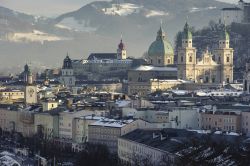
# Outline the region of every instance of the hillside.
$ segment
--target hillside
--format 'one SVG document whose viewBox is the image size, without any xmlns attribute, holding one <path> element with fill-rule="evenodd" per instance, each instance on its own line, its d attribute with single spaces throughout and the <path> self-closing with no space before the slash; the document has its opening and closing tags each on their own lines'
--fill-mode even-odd
<svg viewBox="0 0 250 166">
<path fill-rule="evenodd" d="M 161 19 L 163 22 L 163 27 L 167 33 L 168 38 L 174 43 L 174 39 L 177 33 L 184 25 L 187 16 L 190 23 L 198 29 L 208 24 L 209 20 L 218 20 L 220 16 L 220 9 L 226 6 L 230 6 L 229 4 L 218 2 L 214 0 L 209 1 L 205 0 L 123 0 L 123 3 L 117 5 L 114 1 L 108 2 L 97 1 L 86 5 L 75 11 L 61 15 L 55 19 L 33 16 L 17 12 L 4 8 L 0 8 L 0 57 L 5 59 L 5 62 L 1 64 L 2 68 L 10 65 L 21 66 L 28 61 L 43 66 L 61 66 L 62 60 L 68 51 L 73 59 L 86 58 L 91 52 L 115 52 L 122 33 L 129 56 L 140 57 L 148 48 L 151 42 L 155 39 L 156 33 L 160 25 Z"/>
</svg>

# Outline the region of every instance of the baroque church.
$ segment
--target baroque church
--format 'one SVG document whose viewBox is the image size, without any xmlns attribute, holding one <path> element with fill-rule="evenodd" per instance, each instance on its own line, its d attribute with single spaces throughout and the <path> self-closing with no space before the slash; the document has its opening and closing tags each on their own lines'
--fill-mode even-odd
<svg viewBox="0 0 250 166">
<path fill-rule="evenodd" d="M 213 51 L 213 54 L 207 50 L 203 52 L 202 57 L 198 58 L 196 57 L 197 49 L 193 47 L 192 38 L 192 34 L 190 30 L 189 26 L 186 22 L 182 35 L 182 46 L 178 50 L 178 78 L 184 80 L 188 80 L 192 81 L 196 83 L 215 83 L 219 84 L 224 83 L 233 83 L 233 56 L 234 50 L 230 46 L 230 37 L 225 27 L 224 32 L 221 32 L 220 37 L 218 43 L 219 47 Z"/>
<path fill-rule="evenodd" d="M 159 90 L 178 89 L 197 89 L 197 87 L 202 87 L 206 88 L 211 87 L 217 87 L 223 84 L 233 82 L 233 56 L 234 50 L 230 46 L 230 37 L 226 29 L 226 27 L 220 34 L 218 44 L 218 48 L 211 53 L 207 48 L 203 53 L 201 58 L 197 58 L 197 50 L 194 46 L 193 48 L 192 33 L 187 22 L 182 33 L 182 44 L 180 48 L 178 48 L 177 63 L 175 63 L 174 56 L 174 50 L 161 26 L 157 34 L 156 40 L 149 46 L 147 61 L 148 59 L 148 65 L 142 65 L 128 71 L 128 94 L 130 95 L 134 94 L 145 95 Z M 198 83 L 201 86 L 197 86 Z"/>
</svg>

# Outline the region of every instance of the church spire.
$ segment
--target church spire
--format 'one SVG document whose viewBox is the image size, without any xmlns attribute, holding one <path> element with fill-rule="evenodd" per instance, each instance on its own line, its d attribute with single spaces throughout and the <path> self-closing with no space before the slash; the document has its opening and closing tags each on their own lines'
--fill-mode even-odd
<svg viewBox="0 0 250 166">
<path fill-rule="evenodd" d="M 157 40 L 161 40 L 159 39 L 164 40 L 166 36 L 166 35 L 162 27 L 162 21 L 161 19 L 160 29 L 158 31 L 157 36 Z"/>
</svg>

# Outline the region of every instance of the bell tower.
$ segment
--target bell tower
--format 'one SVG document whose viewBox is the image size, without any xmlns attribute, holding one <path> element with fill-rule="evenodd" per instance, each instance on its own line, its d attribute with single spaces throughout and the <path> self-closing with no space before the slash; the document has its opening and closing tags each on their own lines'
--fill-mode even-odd
<svg viewBox="0 0 250 166">
<path fill-rule="evenodd" d="M 60 82 L 65 86 L 70 87 L 75 86 L 75 83 L 76 79 L 74 75 L 74 72 L 71 59 L 69 58 L 68 53 L 65 59 L 64 58 L 63 66 L 61 72 Z"/>
<path fill-rule="evenodd" d="M 233 81 L 233 55 L 234 51 L 231 47 L 230 49 L 230 37 L 228 32 L 226 28 L 226 26 L 224 26 L 224 27 L 220 34 L 219 43 L 218 42 L 219 47 L 216 51 L 215 49 L 215 61 L 219 64 L 221 65 L 220 72 L 221 73 L 220 80 L 221 83 L 232 83 Z"/>
<path fill-rule="evenodd" d="M 125 60 L 127 57 L 127 55 L 124 43 L 123 44 L 122 38 L 118 46 L 117 53 L 117 59 L 120 60 Z"/>
<path fill-rule="evenodd" d="M 27 71 L 27 80 L 25 82 L 25 103 L 28 104 L 36 104 L 37 102 L 37 87 L 34 82 L 33 77 L 33 75 L 29 66 L 27 64 L 25 67 Z"/>
<path fill-rule="evenodd" d="M 184 29 L 182 33 L 182 45 L 178 50 L 178 78 L 180 79 L 187 80 L 196 81 L 195 71 L 196 59 L 196 48 L 193 47 L 192 38 L 192 33 L 189 26 L 187 22 L 185 23 Z"/>
</svg>

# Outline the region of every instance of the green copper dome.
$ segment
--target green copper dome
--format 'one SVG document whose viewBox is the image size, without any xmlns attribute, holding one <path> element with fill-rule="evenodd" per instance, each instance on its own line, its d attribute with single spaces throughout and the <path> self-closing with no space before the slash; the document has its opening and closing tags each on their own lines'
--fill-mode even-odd
<svg viewBox="0 0 250 166">
<path fill-rule="evenodd" d="M 167 39 L 165 35 L 165 33 L 162 29 L 162 28 L 161 26 L 159 31 L 158 31 L 156 40 L 151 44 L 148 51 L 148 55 L 151 56 L 165 56 L 166 54 L 170 55 L 169 54 L 173 55 L 174 53 L 174 52 L 173 48 L 171 44 Z"/>
<path fill-rule="evenodd" d="M 220 40 L 230 40 L 230 36 L 226 29 L 226 28 L 225 26 L 224 31 L 221 32 L 220 36 Z"/>
<path fill-rule="evenodd" d="M 188 24 L 187 21 L 184 27 L 184 29 L 182 35 L 182 39 L 192 39 L 192 32 L 191 32 Z"/>
</svg>

